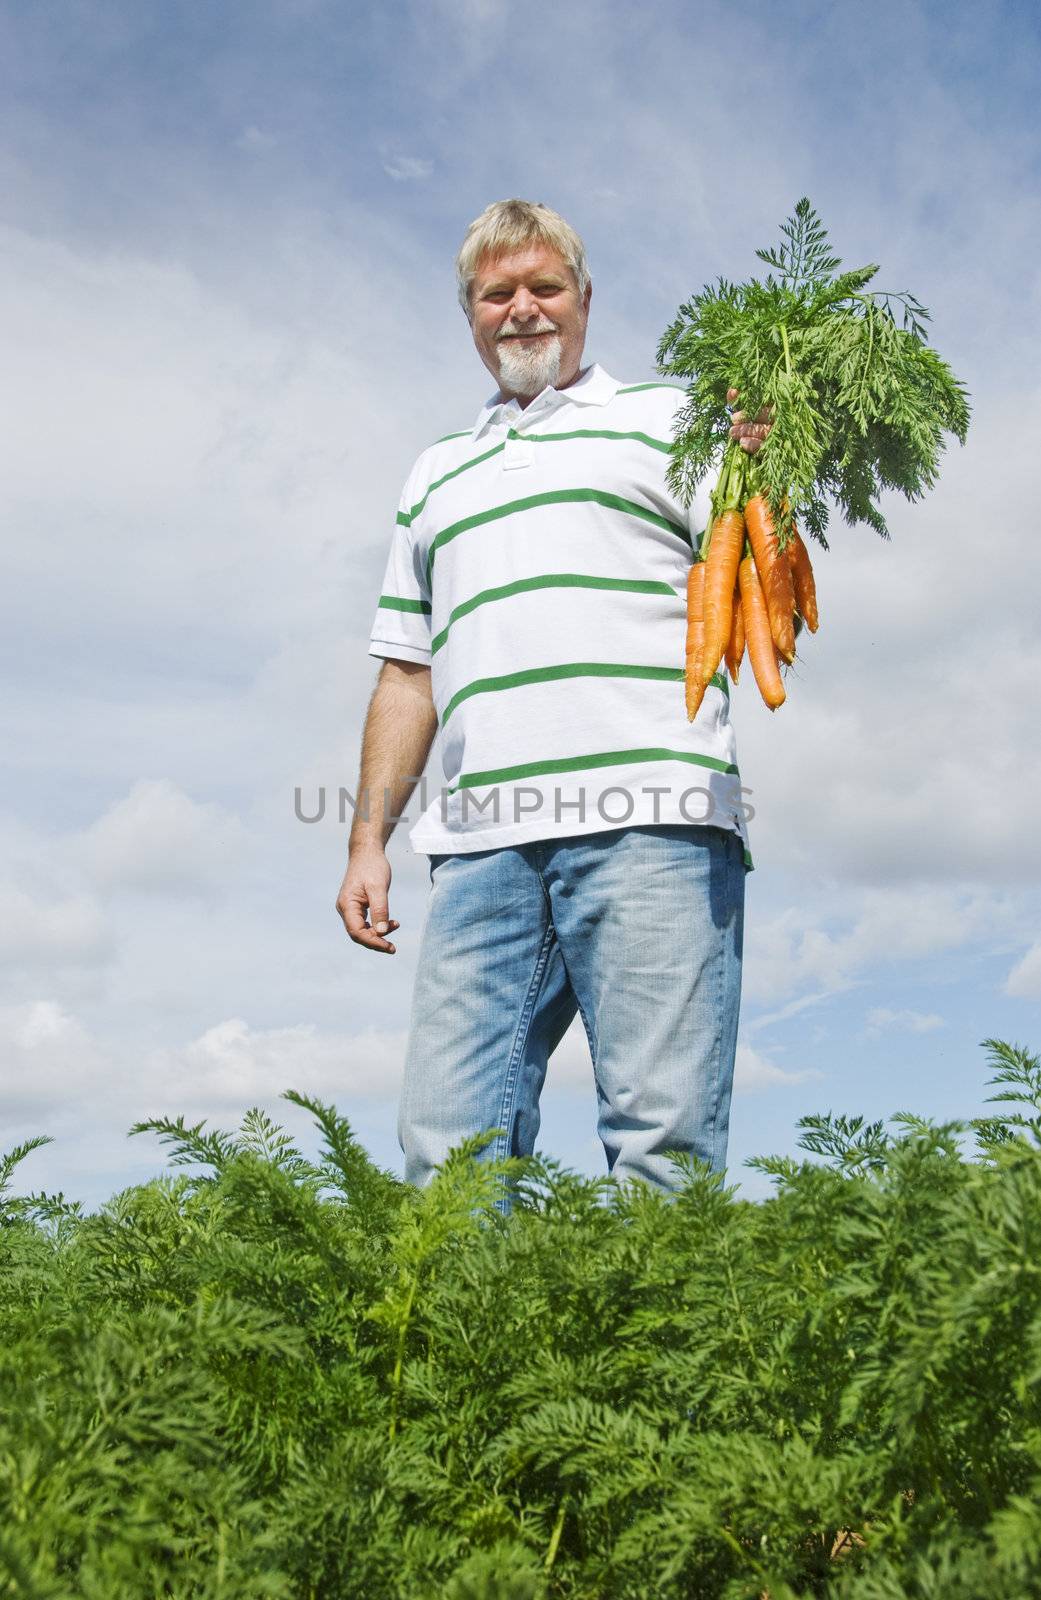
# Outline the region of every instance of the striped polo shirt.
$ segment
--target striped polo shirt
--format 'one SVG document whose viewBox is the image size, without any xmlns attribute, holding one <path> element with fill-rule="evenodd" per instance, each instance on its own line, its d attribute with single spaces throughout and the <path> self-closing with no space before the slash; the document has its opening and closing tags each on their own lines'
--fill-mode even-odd
<svg viewBox="0 0 1041 1600">
<path fill-rule="evenodd" d="M 422 452 L 402 493 L 368 653 L 430 665 L 442 771 L 425 777 L 412 796 L 411 846 L 424 854 L 468 852 L 620 827 L 664 823 L 711 824 L 738 831 L 751 866 L 725 676 L 713 679 L 695 722 L 687 722 L 684 694 L 686 578 L 709 512 L 707 486 L 701 487 L 688 511 L 665 484 L 680 388 L 662 383 L 621 384 L 595 363 L 565 390 L 547 388 L 526 407 L 494 398 L 483 407 L 473 428 L 448 435 Z"/>
</svg>

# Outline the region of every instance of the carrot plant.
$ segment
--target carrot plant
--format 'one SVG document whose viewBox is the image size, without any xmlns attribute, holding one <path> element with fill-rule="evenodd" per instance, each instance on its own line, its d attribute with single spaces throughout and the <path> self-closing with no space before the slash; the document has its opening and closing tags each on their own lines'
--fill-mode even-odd
<svg viewBox="0 0 1041 1600">
<path fill-rule="evenodd" d="M 779 660 L 790 663 L 794 652 L 793 615 L 817 627 L 806 553 L 792 548 L 798 524 L 826 549 L 830 507 L 835 505 L 849 523 L 863 522 L 888 538 L 879 496 L 892 490 L 914 501 L 936 482 L 946 434 L 964 442 L 970 417 L 966 390 L 924 336 L 929 314 L 912 294 L 869 288 L 879 269 L 875 264 L 843 272 L 819 218 L 805 197 L 782 227 L 782 244 L 755 253 L 772 270 L 764 279 L 735 284 L 721 278 L 683 305 L 658 345 L 659 371 L 687 380 L 687 398 L 679 417 L 669 470 L 670 485 L 688 502 L 701 479 L 717 471 L 710 522 L 699 557 L 708 561 L 705 607 L 717 592 L 728 605 L 741 552 L 723 551 L 713 532 L 736 514 L 745 516 L 751 541 Z M 729 438 L 729 395 L 736 389 L 749 416 L 769 408 L 773 428 L 753 458 Z M 711 636 L 699 663 L 688 661 L 687 714 L 717 670 L 727 641 Z M 756 675 L 768 704 L 777 705 L 773 660 Z M 801 589 L 794 593 L 788 564 L 794 561 Z"/>
<path fill-rule="evenodd" d="M 14 1195 L 15 1151 L 0 1171 L 0 1596 L 29 1600 L 652 1600 L 810 1600 L 1018 1600 L 1041 1592 L 1041 1067 L 1025 1050 L 990 1039 L 995 1115 L 937 1126 L 904 1113 L 887 1124 L 828 1114 L 802 1118 L 799 1157 L 759 1157 L 750 1164 L 772 1181 L 770 1197 L 754 1204 L 689 1159 L 677 1194 L 574 1175 L 550 1160 L 474 1162 L 480 1138 L 457 1150 L 422 1193 L 373 1165 L 334 1109 L 293 1093 L 316 1120 L 322 1148 L 309 1158 L 257 1110 L 234 1135 L 163 1117 L 138 1125 L 167 1143 L 172 1171 L 87 1214 L 61 1197 Z M 504 1179 L 517 1193 L 510 1217 L 494 1208 Z"/>
</svg>

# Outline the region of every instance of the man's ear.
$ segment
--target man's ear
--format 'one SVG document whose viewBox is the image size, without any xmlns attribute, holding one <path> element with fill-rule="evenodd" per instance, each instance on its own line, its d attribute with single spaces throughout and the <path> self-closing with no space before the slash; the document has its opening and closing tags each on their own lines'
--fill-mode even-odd
<svg viewBox="0 0 1041 1600">
<path fill-rule="evenodd" d="M 583 309 L 588 315 L 592 294 L 592 283 L 591 279 L 587 284 L 583 297 Z"/>
</svg>

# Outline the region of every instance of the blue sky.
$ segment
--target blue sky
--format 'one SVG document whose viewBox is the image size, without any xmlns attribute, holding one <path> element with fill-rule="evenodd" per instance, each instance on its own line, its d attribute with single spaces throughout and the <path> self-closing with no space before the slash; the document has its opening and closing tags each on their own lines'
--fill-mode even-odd
<svg viewBox="0 0 1041 1600">
<path fill-rule="evenodd" d="M 881 261 L 884 285 L 914 290 L 932 310 L 934 340 L 973 392 L 973 429 L 925 503 L 889 507 L 893 543 L 839 525 L 818 569 L 823 618 L 783 712 L 771 720 L 743 685 L 734 700 L 742 770 L 755 795 L 742 1037 L 731 1137 L 732 1176 L 749 1153 L 792 1149 L 798 1116 L 819 1109 L 973 1116 L 984 1104 L 983 1036 L 1041 1044 L 1038 644 L 1041 557 L 1025 505 L 1036 504 L 1041 234 L 1036 106 L 1041 39 L 1034 9 L 1010 5 L 646 5 L 440 0 L 356 10 L 312 0 L 217 7 L 63 2 L 8 9 L 0 23 L 0 295 L 5 325 L 2 870 L 0 1146 L 39 1130 L 56 1136 L 25 1177 L 96 1200 L 159 1164 L 156 1150 L 124 1134 L 140 1116 L 179 1111 L 227 1123 L 291 1085 L 337 1100 L 378 1160 L 400 1170 L 394 1110 L 427 877 L 401 826 L 391 844 L 399 955 L 378 959 L 349 944 L 333 914 L 347 830 L 293 819 L 293 790 L 355 784 L 361 727 L 376 668 L 365 648 L 398 491 L 413 458 L 432 437 L 467 424 L 489 389 L 454 297 L 452 258 L 467 221 L 491 199 L 517 193 L 558 206 L 586 238 L 595 288 L 587 354 L 630 382 L 652 375 L 655 343 L 682 298 L 718 273 L 744 278 L 800 195 L 809 194 L 846 262 Z M 543 1148 L 588 1172 L 602 1170 L 585 1042 L 571 1033 L 553 1059 L 544 1101 Z"/>
</svg>

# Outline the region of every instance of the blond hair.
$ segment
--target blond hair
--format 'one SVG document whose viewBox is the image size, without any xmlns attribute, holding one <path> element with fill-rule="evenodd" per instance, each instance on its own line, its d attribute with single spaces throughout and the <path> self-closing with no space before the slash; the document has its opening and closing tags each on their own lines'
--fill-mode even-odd
<svg viewBox="0 0 1041 1600">
<path fill-rule="evenodd" d="M 537 241 L 556 250 L 573 273 L 580 293 L 584 292 L 590 280 L 584 245 L 578 234 L 557 212 L 541 203 L 513 198 L 492 203 L 469 225 L 456 260 L 456 271 L 460 304 L 470 319 L 471 315 L 470 295 L 478 264 L 483 256 L 497 257 Z"/>
</svg>

